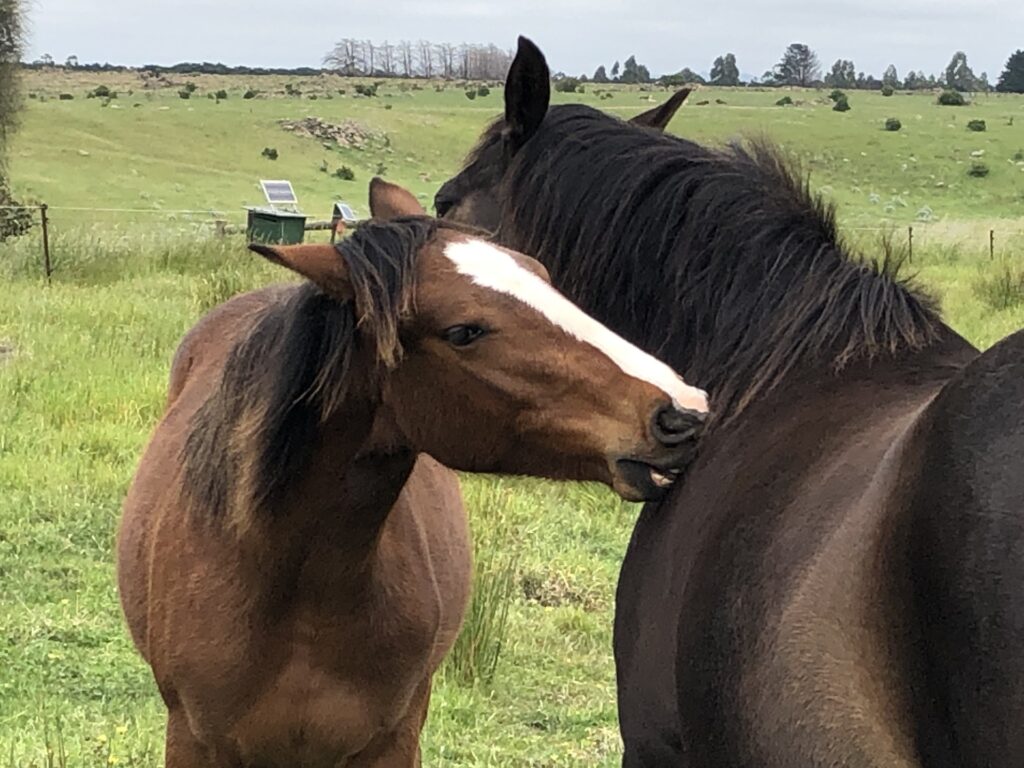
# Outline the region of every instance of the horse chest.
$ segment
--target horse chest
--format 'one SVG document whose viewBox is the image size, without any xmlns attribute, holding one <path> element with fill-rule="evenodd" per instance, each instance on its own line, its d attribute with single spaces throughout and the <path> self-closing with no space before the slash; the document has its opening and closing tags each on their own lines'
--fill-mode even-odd
<svg viewBox="0 0 1024 768">
<path fill-rule="evenodd" d="M 189 596 L 179 601 L 189 615 L 166 616 L 157 621 L 159 650 L 154 666 L 165 690 L 173 690 L 188 712 L 192 729 L 205 743 L 221 743 L 228 752 L 240 755 L 244 763 L 265 766 L 335 766 L 393 728 L 407 713 L 412 699 L 430 676 L 443 614 L 441 600 L 426 553 L 414 547 L 403 553 L 389 550 L 386 566 L 355 571 L 338 567 L 339 553 L 317 548 L 294 578 L 271 581 L 263 596 L 255 600 L 243 583 L 211 567 L 204 570 L 204 578 L 181 575 Z M 222 560 L 228 574 L 239 570 Z"/>
</svg>

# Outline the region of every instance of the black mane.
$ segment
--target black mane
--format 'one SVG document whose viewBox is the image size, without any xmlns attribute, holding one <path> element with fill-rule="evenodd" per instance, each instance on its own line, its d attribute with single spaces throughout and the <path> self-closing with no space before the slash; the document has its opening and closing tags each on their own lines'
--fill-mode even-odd
<svg viewBox="0 0 1024 768">
<path fill-rule="evenodd" d="M 506 245 L 538 257 L 549 269 L 557 285 L 587 310 L 635 343 L 667 361 L 694 383 L 709 389 L 718 417 L 736 415 L 754 398 L 771 390 L 795 366 L 820 363 L 838 369 L 853 361 L 922 348 L 938 338 L 938 318 L 930 301 L 896 278 L 899 263 L 887 248 L 882 262 L 869 264 L 851 257 L 838 235 L 833 208 L 811 193 L 807 182 L 778 150 L 764 140 L 716 150 L 631 125 L 579 104 L 551 108 L 542 126 L 513 159 L 502 181 L 503 212 L 498 237 Z M 500 125 L 491 128 L 474 157 L 479 158 L 498 140 Z"/>
<path fill-rule="evenodd" d="M 252 330 L 230 351 L 219 385 L 195 415 L 185 447 L 184 464 L 189 492 L 196 505 L 214 515 L 224 515 L 236 504 L 253 511 L 270 508 L 307 465 L 321 425 L 338 413 L 352 389 L 372 392 L 380 370 L 394 366 L 401 357 L 398 322 L 410 309 L 413 296 L 416 254 L 434 235 L 438 225 L 433 219 L 415 218 L 365 224 L 337 245 L 338 257 L 345 260 L 356 301 L 340 302 L 309 282 L 296 287 L 284 300 L 270 305 L 256 320 Z"/>
</svg>

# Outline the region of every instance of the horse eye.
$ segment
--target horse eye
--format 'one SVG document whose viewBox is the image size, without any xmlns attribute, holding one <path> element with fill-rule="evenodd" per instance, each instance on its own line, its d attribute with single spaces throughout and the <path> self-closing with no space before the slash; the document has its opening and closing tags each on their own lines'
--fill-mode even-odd
<svg viewBox="0 0 1024 768">
<path fill-rule="evenodd" d="M 465 347 L 471 344 L 476 340 L 486 334 L 486 330 L 479 326 L 473 325 L 458 325 L 447 329 L 444 333 L 443 336 L 447 342 L 456 347 Z"/>
</svg>

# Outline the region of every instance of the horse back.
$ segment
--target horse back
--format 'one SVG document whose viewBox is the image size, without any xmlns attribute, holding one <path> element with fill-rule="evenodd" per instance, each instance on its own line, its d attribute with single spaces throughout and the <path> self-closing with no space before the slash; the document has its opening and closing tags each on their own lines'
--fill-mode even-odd
<svg viewBox="0 0 1024 768">
<path fill-rule="evenodd" d="M 162 505 L 172 503 L 173 491 L 180 487 L 171 474 L 180 464 L 180 457 L 189 421 L 214 388 L 233 345 L 251 329 L 256 317 L 270 305 L 282 299 L 293 286 L 279 285 L 239 295 L 209 311 L 183 337 L 172 360 L 165 411 L 148 444 L 126 498 L 118 538 L 118 581 L 125 617 L 138 650 L 147 660 L 147 598 L 144 588 L 147 580 L 137 574 L 147 572 L 152 528 Z"/>
<path fill-rule="evenodd" d="M 1024 604 L 1024 424 L 1024 332 L 1018 332 L 985 352 L 948 382 L 923 416 L 918 435 L 918 463 L 907 495 L 913 534 L 910 562 L 928 687 L 927 698 L 934 713 L 922 713 L 920 742 L 926 766 L 987 766 L 1024 764 Z"/>
</svg>

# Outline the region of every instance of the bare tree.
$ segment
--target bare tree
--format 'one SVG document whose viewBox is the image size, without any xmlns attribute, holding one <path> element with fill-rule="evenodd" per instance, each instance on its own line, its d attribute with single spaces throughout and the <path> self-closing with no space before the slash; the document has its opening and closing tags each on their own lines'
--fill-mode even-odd
<svg viewBox="0 0 1024 768">
<path fill-rule="evenodd" d="M 434 47 L 430 42 L 423 40 L 418 42 L 419 54 L 419 70 L 423 77 L 430 79 L 434 77 Z"/>
<path fill-rule="evenodd" d="M 403 76 L 409 78 L 413 76 L 415 71 L 414 69 L 413 48 L 412 44 L 408 41 L 402 40 L 398 45 L 399 55 L 401 63 Z"/>
<path fill-rule="evenodd" d="M 375 61 L 375 44 L 370 40 L 365 40 L 363 49 L 364 53 L 364 74 L 370 76 L 374 76 L 376 70 Z"/>
<path fill-rule="evenodd" d="M 383 70 L 386 76 L 391 77 L 395 77 L 395 46 L 385 39 L 381 47 L 381 53 Z"/>
<path fill-rule="evenodd" d="M 344 76 L 352 76 L 358 74 L 359 45 L 354 39 L 344 39 L 336 44 L 334 48 L 324 59 L 325 64 Z"/>
</svg>

